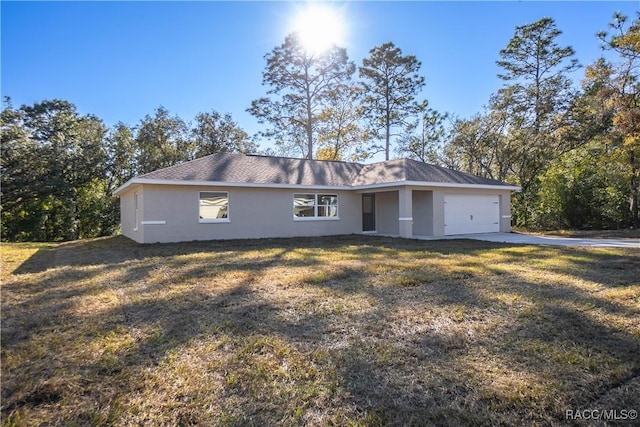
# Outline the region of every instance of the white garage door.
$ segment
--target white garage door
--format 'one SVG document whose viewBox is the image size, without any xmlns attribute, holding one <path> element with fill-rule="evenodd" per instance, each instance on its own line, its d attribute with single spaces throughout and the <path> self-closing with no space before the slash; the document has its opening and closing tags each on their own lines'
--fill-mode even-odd
<svg viewBox="0 0 640 427">
<path fill-rule="evenodd" d="M 499 195 L 494 195 L 449 194 L 444 196 L 444 203 L 445 235 L 466 234 L 478 233 L 499 232 Z"/>
</svg>

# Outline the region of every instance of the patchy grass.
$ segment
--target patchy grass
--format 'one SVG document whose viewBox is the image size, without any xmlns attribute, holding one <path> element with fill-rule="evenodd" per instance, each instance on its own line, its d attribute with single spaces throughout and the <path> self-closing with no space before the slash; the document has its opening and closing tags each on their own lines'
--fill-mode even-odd
<svg viewBox="0 0 640 427">
<path fill-rule="evenodd" d="M 521 228 L 515 228 L 514 232 L 519 233 L 556 236 L 564 237 L 587 238 L 640 238 L 640 229 L 630 229 L 632 228 L 613 230 L 540 230 Z"/>
<path fill-rule="evenodd" d="M 395 425 L 565 425 L 565 410 L 590 409 L 639 409 L 640 400 L 640 252 L 627 249 L 580 249 L 508 245 L 465 240 L 419 241 L 361 236 L 348 237 L 192 243 L 141 246 L 119 237 L 61 244 L 2 244 L 2 418 L 5 425 L 334 425 L 357 426 Z"/>
</svg>

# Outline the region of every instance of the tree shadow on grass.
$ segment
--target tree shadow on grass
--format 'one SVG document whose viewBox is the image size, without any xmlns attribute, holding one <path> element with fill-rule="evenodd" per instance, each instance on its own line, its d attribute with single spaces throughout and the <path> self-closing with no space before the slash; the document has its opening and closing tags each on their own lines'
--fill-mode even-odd
<svg viewBox="0 0 640 427">
<path fill-rule="evenodd" d="M 82 267 L 100 265 L 116 265 L 132 261 L 152 261 L 159 257 L 172 257 L 187 256 L 200 253 L 214 254 L 222 258 L 220 262 L 225 262 L 224 254 L 233 251 L 269 250 L 276 249 L 297 249 L 324 250 L 341 249 L 346 245 L 355 245 L 360 246 L 358 254 L 365 257 L 367 253 L 379 253 L 375 245 L 390 240 L 382 238 L 377 241 L 375 237 L 370 238 L 372 246 L 362 246 L 363 237 L 358 235 L 346 235 L 329 237 L 280 238 L 210 241 L 199 241 L 176 243 L 139 244 L 123 236 L 117 236 L 86 241 L 78 241 L 62 243 L 53 248 L 41 248 L 13 271 L 13 275 L 40 273 L 50 269 L 65 267 Z M 309 252 L 303 264 L 313 261 L 314 255 Z M 272 262 L 281 261 L 276 256 Z"/>
<path fill-rule="evenodd" d="M 532 264 L 544 265 L 545 270 L 565 275 L 579 278 L 608 287 L 615 287 L 626 286 L 640 283 L 640 252 L 636 249 L 621 249 L 612 251 L 607 249 L 563 248 L 547 246 L 523 245 L 502 245 L 499 253 L 505 256 L 502 262 L 515 265 Z M 561 259 L 565 261 L 555 265 L 548 262 L 554 259 Z"/>
<path fill-rule="evenodd" d="M 511 252 L 509 245 L 426 242 L 348 236 L 333 238 L 141 246 L 117 241 L 105 248 L 75 248 L 85 252 L 59 254 L 43 268 L 41 259 L 29 260 L 3 294 L 3 408 L 5 418 L 15 411 L 39 410 L 48 413 L 45 423 L 105 423 L 256 425 L 277 423 L 285 425 L 361 423 L 365 425 L 492 425 L 522 422 L 561 423 L 562 409 L 587 405 L 607 389 L 638 373 L 638 333 L 594 318 L 591 308 L 622 320 L 637 316 L 637 311 L 582 290 L 538 283 L 516 273 L 481 263 L 469 264 L 465 258 L 502 250 L 502 263 L 531 264 L 531 257 L 567 256 L 567 251 Z M 603 271 L 583 273 L 580 266 L 604 255 L 580 250 L 569 251 L 569 261 L 551 266 L 557 273 L 599 283 L 607 280 Z M 78 309 L 90 297 L 113 293 L 118 299 L 95 311 Z M 291 281 L 277 274 L 300 268 L 303 274 Z M 268 254 L 252 259 L 244 255 L 252 250 Z M 515 301 L 504 303 L 492 290 Z M 434 268 L 435 259 L 452 263 Z M 616 262 L 625 256 L 612 256 L 606 260 Z M 591 309 L 580 311 L 570 304 Z"/>
</svg>

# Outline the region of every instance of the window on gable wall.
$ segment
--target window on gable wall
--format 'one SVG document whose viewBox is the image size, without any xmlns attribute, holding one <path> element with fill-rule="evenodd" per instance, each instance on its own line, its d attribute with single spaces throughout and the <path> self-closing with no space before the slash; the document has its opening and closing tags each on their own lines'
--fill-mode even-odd
<svg viewBox="0 0 640 427">
<path fill-rule="evenodd" d="M 229 198 L 227 192 L 199 192 L 199 218 L 200 222 L 224 222 L 228 221 L 228 216 Z"/>
<path fill-rule="evenodd" d="M 293 209 L 294 219 L 298 218 L 302 219 L 306 218 L 311 219 L 338 219 L 338 198 L 337 194 L 311 194 L 295 193 L 293 199 Z"/>
</svg>

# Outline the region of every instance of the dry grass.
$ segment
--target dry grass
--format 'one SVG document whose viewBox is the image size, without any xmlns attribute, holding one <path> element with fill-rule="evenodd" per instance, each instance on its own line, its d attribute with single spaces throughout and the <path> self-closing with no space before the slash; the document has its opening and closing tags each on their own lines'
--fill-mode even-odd
<svg viewBox="0 0 640 427">
<path fill-rule="evenodd" d="M 418 241 L 358 236 L 329 238 L 195 243 L 140 246 L 120 237 L 53 245 L 6 244 L 2 246 L 2 418 L 5 425 L 361 425 L 564 425 L 567 409 L 637 409 L 640 405 L 640 251 L 617 249 L 579 249 L 507 245 L 473 241 Z"/>
<path fill-rule="evenodd" d="M 576 238 L 640 238 L 640 229 L 629 229 L 631 228 L 614 230 L 570 230 L 572 229 L 564 230 L 565 229 L 557 230 L 540 230 L 520 228 L 515 228 L 514 232 L 530 234 L 545 235 Z"/>
</svg>

